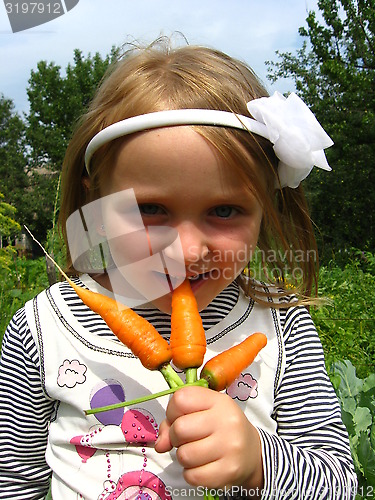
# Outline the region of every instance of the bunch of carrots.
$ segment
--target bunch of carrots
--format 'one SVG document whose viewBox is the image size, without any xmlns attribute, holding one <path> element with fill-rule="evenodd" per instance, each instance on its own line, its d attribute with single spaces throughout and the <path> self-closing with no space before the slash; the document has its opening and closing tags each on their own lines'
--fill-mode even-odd
<svg viewBox="0 0 375 500">
<path fill-rule="evenodd" d="M 219 391 L 224 390 L 240 375 L 241 371 L 251 364 L 260 350 L 267 344 L 267 337 L 261 333 L 254 333 L 239 344 L 232 347 L 209 360 L 202 368 L 199 381 L 197 377 L 197 369 L 202 365 L 206 349 L 206 338 L 196 300 L 187 279 L 172 293 L 171 334 L 169 344 L 151 324 L 131 309 L 120 305 L 113 299 L 78 286 L 67 277 L 69 282 L 83 302 L 102 317 L 112 331 L 133 353 L 148 370 L 160 370 L 171 389 L 162 392 L 114 405 L 86 410 L 85 414 L 92 414 L 145 401 L 153 398 L 172 393 L 184 385 L 200 385 Z M 182 380 L 171 365 L 172 361 L 177 368 L 185 371 L 186 377 L 186 384 Z"/>
</svg>

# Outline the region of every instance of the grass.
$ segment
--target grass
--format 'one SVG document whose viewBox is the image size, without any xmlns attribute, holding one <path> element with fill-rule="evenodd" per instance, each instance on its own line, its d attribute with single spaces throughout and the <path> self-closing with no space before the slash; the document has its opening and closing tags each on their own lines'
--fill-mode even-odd
<svg viewBox="0 0 375 500">
<path fill-rule="evenodd" d="M 45 259 L 41 258 L 36 260 L 32 260 L 18 257 L 16 254 L 8 250 L 7 252 L 3 251 L 0 254 L 0 278 L 1 282 L 0 295 L 0 342 L 7 325 L 16 311 L 24 305 L 26 301 L 32 299 L 35 295 L 48 286 L 48 281 L 46 271 Z"/>
<path fill-rule="evenodd" d="M 338 360 L 350 360 L 355 367 L 358 376 L 363 378 L 375 372 L 375 275 L 370 272 L 357 261 L 351 261 L 343 269 L 333 263 L 321 268 L 319 277 L 320 289 L 319 294 L 328 299 L 328 303 L 318 308 L 312 308 L 311 313 L 321 339 L 325 353 L 327 366 Z"/>
</svg>

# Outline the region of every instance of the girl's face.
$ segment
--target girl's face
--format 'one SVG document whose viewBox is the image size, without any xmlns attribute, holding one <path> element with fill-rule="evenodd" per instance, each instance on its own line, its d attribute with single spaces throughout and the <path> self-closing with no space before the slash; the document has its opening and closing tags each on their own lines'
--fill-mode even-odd
<svg viewBox="0 0 375 500">
<path fill-rule="evenodd" d="M 212 146 L 190 127 L 182 126 L 158 129 L 137 134 L 126 139 L 120 149 L 112 170 L 102 187 L 102 196 L 133 188 L 145 227 L 158 226 L 172 227 L 177 230 L 181 242 L 186 275 L 191 278 L 191 284 L 200 310 L 204 309 L 227 285 L 233 281 L 248 263 L 257 244 L 262 216 L 262 210 L 258 201 L 245 185 L 240 176 L 221 161 Z M 154 305 L 161 310 L 169 313 L 171 309 L 171 293 L 153 300 Z"/>
</svg>

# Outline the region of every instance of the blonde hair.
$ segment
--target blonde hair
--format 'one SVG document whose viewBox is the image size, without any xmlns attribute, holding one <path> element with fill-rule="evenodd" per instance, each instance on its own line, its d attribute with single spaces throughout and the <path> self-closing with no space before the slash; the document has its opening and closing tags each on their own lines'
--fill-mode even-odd
<svg viewBox="0 0 375 500">
<path fill-rule="evenodd" d="M 163 38 L 144 48 L 131 48 L 109 69 L 86 114 L 82 117 L 68 146 L 63 166 L 63 183 L 60 216 L 60 225 L 66 242 L 66 221 L 68 216 L 85 204 L 100 196 L 100 186 L 109 173 L 119 146 L 123 142 L 121 138 L 103 146 L 94 154 L 90 164 L 90 191 L 85 188 L 82 181 L 85 176 L 84 156 L 87 145 L 94 135 L 107 126 L 130 117 L 161 110 L 192 108 L 224 110 L 248 116 L 247 103 L 253 99 L 269 95 L 254 73 L 246 64 L 214 49 L 198 46 L 171 47 L 170 41 Z M 258 245 L 262 274 L 290 294 L 285 285 L 285 274 L 290 274 L 294 294 L 297 290 L 301 302 L 310 296 L 317 283 L 317 254 L 313 229 L 302 187 L 296 189 L 286 188 L 276 190 L 278 161 L 269 141 L 250 133 L 222 127 L 194 126 L 195 130 L 214 146 L 227 165 L 241 175 L 244 182 L 257 197 L 263 208 L 263 217 Z M 241 286 L 256 300 L 266 304 L 270 296 L 279 294 L 274 287 L 266 291 L 253 280 L 242 277 L 238 278 Z M 68 266 L 73 270 L 68 250 Z M 312 251 L 316 258 L 306 258 Z M 295 271 L 298 267 L 300 276 L 296 278 Z"/>
</svg>

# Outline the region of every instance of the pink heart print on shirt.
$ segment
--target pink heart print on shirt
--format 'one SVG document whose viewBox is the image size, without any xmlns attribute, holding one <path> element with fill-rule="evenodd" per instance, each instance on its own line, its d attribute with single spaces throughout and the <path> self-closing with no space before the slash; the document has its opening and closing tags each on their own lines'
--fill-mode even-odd
<svg viewBox="0 0 375 500">
<path fill-rule="evenodd" d="M 122 419 L 121 428 L 127 443 L 140 444 L 152 443 L 156 441 L 158 432 L 158 426 L 152 414 L 146 410 L 142 409 L 133 409 L 126 411 Z"/>
</svg>

